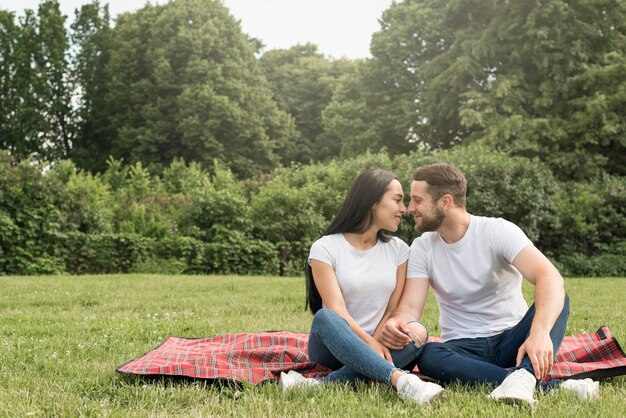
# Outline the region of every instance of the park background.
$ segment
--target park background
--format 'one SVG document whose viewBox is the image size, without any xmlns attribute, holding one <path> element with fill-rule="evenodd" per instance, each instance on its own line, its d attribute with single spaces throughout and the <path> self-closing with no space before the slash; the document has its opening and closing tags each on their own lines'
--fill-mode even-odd
<svg viewBox="0 0 626 418">
<path fill-rule="evenodd" d="M 409 1 L 394 3 L 380 16 L 380 30 L 371 36 L 371 59 L 325 58 L 312 43 L 260 53 L 262 42 L 246 35 L 221 1 L 178 0 L 118 15 L 113 23 L 105 3 L 85 3 L 71 20 L 60 14 L 58 1 L 42 1 L 37 10 L 0 11 L 0 255 L 0 274 L 155 272 L 181 273 L 300 274 L 306 252 L 335 212 L 351 180 L 366 167 L 381 167 L 395 171 L 406 188 L 413 168 L 436 160 L 458 165 L 469 177 L 468 210 L 474 214 L 503 217 L 518 224 L 567 276 L 624 276 L 626 269 L 625 165 L 626 123 L 626 5 L 621 1 Z M 415 235 L 407 222 L 398 234 L 409 243 Z"/>
<path fill-rule="evenodd" d="M 245 415 L 291 414 L 290 406 L 269 388 L 242 395 L 237 389 L 217 391 L 196 385 L 184 388 L 167 381 L 148 387 L 116 380 L 112 368 L 154 347 L 169 334 L 199 338 L 227 332 L 285 329 L 306 332 L 311 317 L 302 310 L 304 290 L 301 276 L 308 248 L 330 221 L 355 175 L 367 168 L 381 167 L 395 172 L 407 191 L 413 168 L 445 160 L 464 170 L 469 182 L 468 209 L 472 214 L 503 217 L 516 223 L 561 270 L 576 306 L 567 332 L 591 332 L 605 324 L 624 339 L 624 278 L 626 274 L 626 115 L 626 4 L 620 0 L 537 1 L 435 0 L 393 2 L 381 15 L 379 29 L 371 36 L 370 58 L 330 58 L 311 43 L 269 50 L 245 32 L 221 1 L 175 0 L 110 17 L 106 2 L 82 5 L 74 16 L 63 17 L 57 1 L 45 0 L 34 10 L 0 12 L 0 269 L 2 324 L 0 411 L 10 415 L 125 414 L 130 407 L 138 415 L 227 414 L 230 408 Z M 340 388 L 310 405 L 312 413 L 329 413 L 328 404 L 349 415 L 361 412 L 362 398 L 374 416 L 390 409 L 400 415 L 411 412 L 375 386 L 354 394 Z M 520 410 L 501 410 L 458 388 L 460 395 L 432 414 L 517 414 Z M 604 387 L 607 404 L 600 414 L 614 417 L 624 406 L 624 379 Z M 586 416 L 599 413 L 595 406 L 572 406 L 567 397 L 546 401 L 553 410 Z M 396 234 L 409 243 L 417 235 L 407 219 Z M 436 304 L 431 297 L 426 319 L 436 334 Z M 236 404 L 240 396 L 248 397 L 247 407 Z"/>
</svg>

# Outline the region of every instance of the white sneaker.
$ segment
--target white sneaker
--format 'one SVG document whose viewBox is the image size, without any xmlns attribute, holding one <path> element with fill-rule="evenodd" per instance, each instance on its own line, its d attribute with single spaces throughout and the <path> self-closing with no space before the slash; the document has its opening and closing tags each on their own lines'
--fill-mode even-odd
<svg viewBox="0 0 626 418">
<path fill-rule="evenodd" d="M 319 385 L 321 383 L 319 381 L 313 378 L 308 378 L 303 376 L 299 373 L 293 370 L 291 370 L 286 374 L 282 371 L 278 383 L 279 388 L 283 393 L 292 388 L 297 387 L 310 387 Z"/>
<path fill-rule="evenodd" d="M 418 376 L 411 374 L 407 374 L 400 377 L 397 384 L 397 393 L 401 399 L 414 401 L 421 405 L 430 403 L 438 399 L 443 395 L 444 389 L 439 385 L 434 383 L 422 381 Z"/>
<path fill-rule="evenodd" d="M 528 403 L 531 407 L 535 405 L 537 401 L 533 399 L 536 383 L 536 378 L 525 369 L 518 369 L 505 378 L 503 382 L 488 395 L 490 399 L 506 401 L 505 402 L 518 404 L 523 403 Z"/>
<path fill-rule="evenodd" d="M 567 380 L 562 382 L 560 386 L 562 388 L 573 392 L 585 400 L 597 399 L 600 395 L 600 391 L 599 382 L 593 380 L 589 378 L 584 379 L 573 379 Z"/>
</svg>

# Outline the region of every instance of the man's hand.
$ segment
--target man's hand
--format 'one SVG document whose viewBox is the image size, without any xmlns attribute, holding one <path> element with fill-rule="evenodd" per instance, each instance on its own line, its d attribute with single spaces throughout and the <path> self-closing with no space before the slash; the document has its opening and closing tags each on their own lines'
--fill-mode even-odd
<svg viewBox="0 0 626 418">
<path fill-rule="evenodd" d="M 400 350 L 412 341 L 408 335 L 409 329 L 404 321 L 396 318 L 391 318 L 384 324 L 381 335 L 381 342 L 388 348 L 396 350 Z"/>
<path fill-rule="evenodd" d="M 529 357 L 534 370 L 537 381 L 543 381 L 553 366 L 553 360 L 554 354 L 553 349 L 553 345 L 548 332 L 531 332 L 530 335 L 521 347 L 519 348 L 516 360 L 516 366 L 519 366 L 526 355 Z"/>
</svg>

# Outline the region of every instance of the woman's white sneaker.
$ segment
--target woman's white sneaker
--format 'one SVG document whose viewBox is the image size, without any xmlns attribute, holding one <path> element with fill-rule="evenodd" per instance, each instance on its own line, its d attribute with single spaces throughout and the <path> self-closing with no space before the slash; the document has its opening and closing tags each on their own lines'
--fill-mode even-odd
<svg viewBox="0 0 626 418">
<path fill-rule="evenodd" d="M 297 388 L 317 386 L 321 383 L 319 381 L 313 378 L 308 378 L 303 376 L 299 373 L 293 370 L 291 370 L 286 374 L 282 371 L 278 382 L 278 386 L 281 392 L 283 393 L 292 388 L 299 387 Z"/>
<path fill-rule="evenodd" d="M 400 377 L 397 384 L 397 393 L 401 399 L 414 401 L 421 405 L 433 402 L 441 397 L 445 390 L 439 385 L 434 383 L 421 381 L 418 376 L 411 374 L 407 374 Z"/>
</svg>

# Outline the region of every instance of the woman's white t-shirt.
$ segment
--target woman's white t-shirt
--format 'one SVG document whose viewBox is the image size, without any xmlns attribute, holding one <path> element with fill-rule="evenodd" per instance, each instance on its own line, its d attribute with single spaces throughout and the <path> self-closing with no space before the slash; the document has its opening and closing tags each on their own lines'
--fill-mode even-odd
<svg viewBox="0 0 626 418">
<path fill-rule="evenodd" d="M 407 244 L 397 237 L 392 237 L 387 243 L 379 240 L 375 246 L 368 250 L 362 251 L 355 248 L 346 240 L 343 234 L 332 234 L 320 238 L 312 245 L 308 259 L 321 261 L 332 266 L 335 272 L 348 312 L 361 328 L 372 336 L 384 314 L 391 295 L 396 286 L 397 268 L 408 259 L 409 248 Z"/>
</svg>

